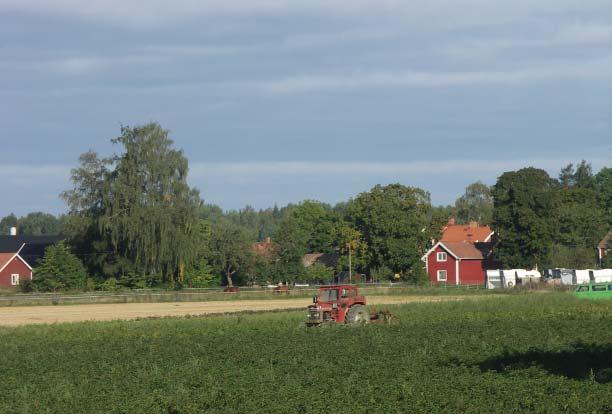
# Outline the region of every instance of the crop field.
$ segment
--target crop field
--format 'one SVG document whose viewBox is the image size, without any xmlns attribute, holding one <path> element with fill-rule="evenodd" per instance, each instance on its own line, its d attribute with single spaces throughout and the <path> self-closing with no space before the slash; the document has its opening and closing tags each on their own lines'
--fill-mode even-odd
<svg viewBox="0 0 612 414">
<path fill-rule="evenodd" d="M 612 301 L 581 301 L 563 293 L 510 295 L 503 298 L 493 296 L 471 300 L 395 305 L 388 308 L 401 319 L 398 325 L 303 327 L 304 310 L 265 313 L 26 326 L 0 329 L 0 378 L 4 391 L 0 396 L 0 412 L 231 413 L 286 413 L 527 412 L 612 412 Z"/>
</svg>

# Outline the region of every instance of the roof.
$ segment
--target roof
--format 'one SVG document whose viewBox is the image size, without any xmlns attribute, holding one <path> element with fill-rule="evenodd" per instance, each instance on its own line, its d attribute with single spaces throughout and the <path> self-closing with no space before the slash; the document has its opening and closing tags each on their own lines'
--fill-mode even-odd
<svg viewBox="0 0 612 414">
<path fill-rule="evenodd" d="M 0 253 L 0 269 L 2 269 L 11 261 L 14 256 L 15 258 L 15 253 Z"/>
<path fill-rule="evenodd" d="M 31 266 L 22 258 L 20 256 L 18 253 L 0 253 L 0 271 L 4 270 L 4 269 L 13 259 L 17 258 L 20 260 L 31 270 Z"/>
<path fill-rule="evenodd" d="M 273 244 L 270 237 L 268 237 L 264 240 L 259 242 L 253 243 L 251 247 L 253 252 L 256 254 L 270 259 L 274 257 L 278 249 L 277 245 Z"/>
<path fill-rule="evenodd" d="M 481 260 L 485 258 L 480 250 L 472 243 L 466 242 L 441 242 L 442 247 L 444 248 L 456 258 L 461 259 L 477 259 Z"/>
<path fill-rule="evenodd" d="M 15 253 L 19 252 L 19 256 L 31 267 L 35 267 L 43 256 L 46 248 L 63 240 L 63 237 L 59 236 L 10 236 L 4 235 L 0 237 L 0 254 L 7 253 L 15 254 Z"/>
<path fill-rule="evenodd" d="M 340 256 L 336 253 L 310 253 L 306 254 L 302 257 L 302 263 L 304 267 L 308 267 L 318 263 L 328 267 L 335 267 L 337 264 Z"/>
<path fill-rule="evenodd" d="M 433 246 L 422 258 L 422 260 L 426 260 L 429 255 L 436 250 L 437 247 L 440 246 L 455 258 L 464 260 L 465 259 L 484 260 L 486 254 L 490 249 L 491 243 L 478 243 L 478 246 L 473 243 L 467 242 L 444 242 L 440 241 Z"/>
<path fill-rule="evenodd" d="M 449 223 L 443 230 L 443 233 L 440 241 L 445 242 L 485 242 L 489 241 L 494 232 L 492 230 L 489 226 L 480 226 L 477 222 L 472 222 L 465 225 L 458 225 Z"/>
<path fill-rule="evenodd" d="M 612 242 L 612 230 L 610 230 L 607 234 L 600 242 L 598 245 L 598 248 L 601 249 L 609 249 Z"/>
</svg>

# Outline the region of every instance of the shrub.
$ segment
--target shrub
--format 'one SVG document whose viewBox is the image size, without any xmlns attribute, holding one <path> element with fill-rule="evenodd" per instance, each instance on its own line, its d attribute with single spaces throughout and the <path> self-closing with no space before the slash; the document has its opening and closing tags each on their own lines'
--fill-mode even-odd
<svg viewBox="0 0 612 414">
<path fill-rule="evenodd" d="M 19 286 L 19 290 L 24 293 L 29 293 L 33 291 L 33 284 L 31 279 L 24 279 L 20 281 Z"/>
<path fill-rule="evenodd" d="M 86 271 L 82 263 L 76 256 L 72 254 L 68 246 L 64 242 L 60 242 L 51 246 L 46 249 L 40 265 L 34 269 L 33 285 L 37 290 L 44 291 L 55 291 L 69 289 L 83 289 L 87 278 Z"/>
</svg>

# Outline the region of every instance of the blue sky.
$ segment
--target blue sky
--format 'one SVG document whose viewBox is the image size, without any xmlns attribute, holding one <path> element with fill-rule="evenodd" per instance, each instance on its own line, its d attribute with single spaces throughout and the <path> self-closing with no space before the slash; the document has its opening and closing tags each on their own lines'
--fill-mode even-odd
<svg viewBox="0 0 612 414">
<path fill-rule="evenodd" d="M 107 155 L 114 150 L 108 141 L 119 133 L 120 124 L 134 125 L 154 120 L 162 124 L 191 161 L 190 183 L 199 188 L 204 199 L 228 209 L 252 205 L 258 208 L 315 198 L 332 203 L 346 199 L 379 183 L 398 182 L 427 189 L 435 204 L 452 203 L 470 182 L 480 180 L 492 184 L 502 172 L 533 164 L 556 175 L 562 165 L 585 158 L 597 169 L 612 163 L 612 3 L 608 0 L 440 0 L 418 1 L 375 0 L 181 0 L 170 2 L 159 0 L 0 0 L 0 140 L 3 187 L 0 215 L 41 210 L 60 214 L 65 208 L 57 193 L 69 187 L 69 172 L 82 152 L 92 149 Z"/>
</svg>

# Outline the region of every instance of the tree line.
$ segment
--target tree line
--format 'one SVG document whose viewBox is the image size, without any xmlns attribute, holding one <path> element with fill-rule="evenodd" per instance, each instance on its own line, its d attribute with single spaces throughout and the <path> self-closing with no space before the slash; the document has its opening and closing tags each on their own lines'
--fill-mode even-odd
<svg viewBox="0 0 612 414">
<path fill-rule="evenodd" d="M 452 206 L 432 206 L 428 191 L 399 184 L 379 185 L 335 206 L 313 200 L 260 210 L 250 207 L 229 211 L 203 201 L 198 191 L 187 184 L 188 161 L 181 150 L 176 149 L 166 130 L 156 123 L 121 129 L 120 136 L 111 141 L 119 148 L 118 153 L 103 158 L 92 150 L 81 155 L 79 166 L 71 171 L 72 188 L 60 194 L 68 206 L 68 213 L 58 218 L 44 213 L 32 213 L 20 219 L 11 214 L 0 221 L 0 229 L 5 235 L 15 225 L 23 235 L 62 234 L 66 241 L 51 249 L 35 273 L 34 288 L 45 290 L 96 288 L 199 287 L 303 281 L 327 282 L 335 272 L 348 269 L 349 250 L 354 271 L 378 279 L 427 280 L 421 257 L 452 215 L 459 224 L 474 221 L 492 226 L 497 235 L 496 258 L 506 267 L 556 266 L 571 267 L 592 267 L 596 265 L 595 246 L 612 226 L 612 168 L 604 168 L 595 175 L 586 161 L 564 167 L 557 178 L 550 177 L 546 171 L 532 167 L 503 173 L 492 188 L 479 181 L 469 185 Z M 304 253 L 336 253 L 340 259 L 335 267 L 301 265 Z M 263 253 L 256 251 L 253 243 L 271 238 L 272 242 Z"/>
</svg>

